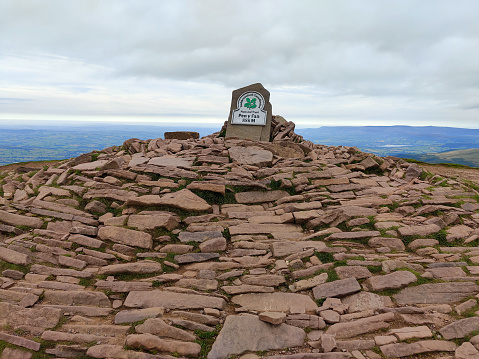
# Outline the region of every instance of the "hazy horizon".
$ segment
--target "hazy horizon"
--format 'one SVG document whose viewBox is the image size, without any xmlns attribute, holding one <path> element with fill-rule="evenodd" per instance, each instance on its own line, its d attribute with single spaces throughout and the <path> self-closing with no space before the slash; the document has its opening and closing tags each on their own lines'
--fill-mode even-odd
<svg viewBox="0 0 479 359">
<path fill-rule="evenodd" d="M 111 121 L 99 120 L 78 120 L 67 122 L 59 120 L 17 120 L 13 121 L 6 119 L 0 119 L 0 127 L 16 128 L 20 129 L 27 126 L 34 127 L 46 126 L 57 127 L 61 127 L 90 126 L 94 125 L 109 126 L 143 126 L 166 127 L 173 127 L 184 128 L 189 131 L 195 131 L 194 127 L 203 128 L 218 128 L 218 132 L 223 125 L 224 121 L 220 122 L 203 123 L 193 122 L 182 122 L 173 124 L 169 121 L 160 122 L 158 121 L 144 121 L 146 122 L 122 120 L 120 121 L 109 120 Z M 328 127 L 409 127 L 413 128 L 432 127 L 444 128 L 467 129 L 475 130 L 479 128 L 479 126 L 473 127 L 442 126 L 428 125 L 406 125 L 398 124 L 384 125 L 360 124 L 354 125 L 330 124 L 324 125 L 302 124 L 295 123 L 295 127 L 302 129 Z"/>
</svg>

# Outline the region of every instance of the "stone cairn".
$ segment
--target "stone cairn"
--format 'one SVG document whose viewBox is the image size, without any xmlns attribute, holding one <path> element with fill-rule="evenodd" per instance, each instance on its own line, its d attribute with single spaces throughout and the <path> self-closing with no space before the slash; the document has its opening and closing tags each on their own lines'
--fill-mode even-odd
<svg viewBox="0 0 479 359">
<path fill-rule="evenodd" d="M 275 118 L 271 143 L 220 137 L 216 134 L 200 138 L 177 139 L 127 140 L 122 147 L 112 147 L 65 161 L 52 163 L 37 171 L 27 168 L 0 172 L 0 344 L 1 358 L 107 358 L 162 359 L 175 357 L 309 359 L 422 357 L 427 358 L 478 358 L 479 224 L 478 188 L 460 180 L 431 176 L 418 166 L 393 157 L 380 158 L 351 147 L 330 147 L 305 141 L 294 133 L 294 124 Z"/>
<path fill-rule="evenodd" d="M 270 138 L 272 142 L 284 140 L 289 140 L 295 143 L 300 143 L 306 146 L 311 149 L 313 149 L 314 145 L 311 141 L 304 140 L 303 137 L 294 133 L 295 126 L 295 122 L 285 120 L 282 116 L 273 116 L 272 119 Z M 227 125 L 227 120 L 221 129 L 220 133 L 225 133 Z"/>
</svg>

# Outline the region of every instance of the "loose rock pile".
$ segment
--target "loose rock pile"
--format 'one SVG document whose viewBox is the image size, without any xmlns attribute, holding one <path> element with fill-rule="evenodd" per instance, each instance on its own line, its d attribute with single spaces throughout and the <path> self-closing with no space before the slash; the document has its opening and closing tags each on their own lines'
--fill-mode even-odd
<svg viewBox="0 0 479 359">
<path fill-rule="evenodd" d="M 270 144 L 209 136 L 199 139 L 177 140 L 127 140 L 121 148 L 114 147 L 25 173 L 7 172 L 0 173 L 0 342 L 1 358 L 129 358 L 142 359 L 184 357 L 228 358 L 234 356 L 251 359 L 264 356 L 277 359 L 414 357 L 479 358 L 478 282 L 479 278 L 479 194 L 473 187 L 459 181 L 426 174 L 418 166 L 395 158 L 380 158 L 351 147 L 330 147 L 280 138 Z"/>
</svg>

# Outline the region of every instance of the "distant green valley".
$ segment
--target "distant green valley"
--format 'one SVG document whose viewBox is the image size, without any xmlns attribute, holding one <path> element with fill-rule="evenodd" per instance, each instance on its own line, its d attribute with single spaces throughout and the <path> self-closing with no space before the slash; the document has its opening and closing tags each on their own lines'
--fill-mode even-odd
<svg viewBox="0 0 479 359">
<path fill-rule="evenodd" d="M 357 146 L 361 151 L 371 152 L 381 156 L 394 156 L 404 158 L 409 158 L 431 163 L 455 163 L 479 168 L 479 129 L 466 129 L 449 127 L 373 126 L 324 126 L 317 128 L 296 128 L 296 133 L 315 143 L 334 146 Z M 21 127 L 17 125 L 0 125 L 0 165 L 21 162 L 53 160 L 72 158 L 82 154 L 116 145 L 120 145 L 129 138 L 149 139 L 163 137 L 166 131 L 192 130 L 199 132 L 202 137 L 219 131 L 222 125 L 203 127 L 198 127 L 193 124 L 184 126 L 164 125 L 132 125 L 97 123 L 62 125 L 31 125 Z"/>
</svg>

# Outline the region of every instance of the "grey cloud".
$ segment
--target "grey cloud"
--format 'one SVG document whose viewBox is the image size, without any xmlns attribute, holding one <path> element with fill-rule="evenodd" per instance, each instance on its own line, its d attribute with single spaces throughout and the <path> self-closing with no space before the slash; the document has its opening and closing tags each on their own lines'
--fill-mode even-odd
<svg viewBox="0 0 479 359">
<path fill-rule="evenodd" d="M 233 88 L 256 82 L 277 88 L 307 89 L 308 98 L 335 98 L 340 101 L 349 96 L 376 98 L 402 98 L 406 104 L 422 100 L 429 106 L 467 108 L 479 91 L 479 22 L 477 18 L 479 3 L 474 0 L 371 1 L 263 0 L 226 1 L 222 0 L 102 1 L 87 0 L 75 1 L 53 0 L 2 0 L 0 6 L 0 52 L 16 54 L 37 54 L 57 56 L 98 67 L 95 74 L 84 74 L 107 81 L 111 79 L 149 79 L 193 82 L 220 85 Z M 70 87 L 75 92 L 88 91 L 88 85 L 84 83 Z"/>
</svg>

